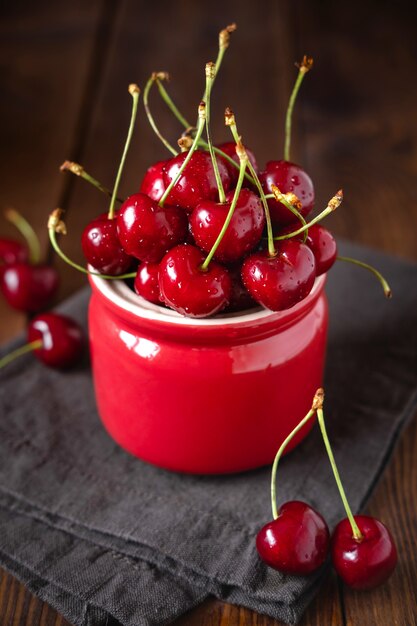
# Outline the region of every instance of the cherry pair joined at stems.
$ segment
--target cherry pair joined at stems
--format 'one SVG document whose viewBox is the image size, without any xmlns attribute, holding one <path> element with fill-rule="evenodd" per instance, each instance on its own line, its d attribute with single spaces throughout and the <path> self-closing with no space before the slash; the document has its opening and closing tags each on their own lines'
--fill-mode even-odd
<svg viewBox="0 0 417 626">
<path fill-rule="evenodd" d="M 285 573 L 305 575 L 317 570 L 326 560 L 331 543 L 332 562 L 338 574 L 345 583 L 355 589 L 371 589 L 385 582 L 394 570 L 397 562 L 397 553 L 394 541 L 389 531 L 381 522 L 370 516 L 352 514 L 339 474 L 327 434 L 322 406 L 324 397 L 323 389 L 319 389 L 314 398 L 311 409 L 287 437 L 279 448 L 273 464 L 271 476 L 271 500 L 273 519 L 258 532 L 256 543 L 259 554 L 268 565 Z M 305 502 L 291 501 L 283 504 L 278 511 L 276 501 L 276 475 L 279 461 L 287 445 L 295 435 L 316 414 L 318 422 L 341 498 L 347 515 L 336 527 L 331 538 L 326 522 L 321 515 Z"/>
</svg>

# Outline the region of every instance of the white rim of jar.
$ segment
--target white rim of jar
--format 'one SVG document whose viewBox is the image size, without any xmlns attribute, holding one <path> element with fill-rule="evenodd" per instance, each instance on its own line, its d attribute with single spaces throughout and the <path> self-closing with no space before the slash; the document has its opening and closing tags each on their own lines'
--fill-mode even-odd
<svg viewBox="0 0 417 626">
<path fill-rule="evenodd" d="M 245 311 L 226 313 L 220 313 L 212 317 L 204 318 L 196 318 L 184 316 L 171 309 L 154 304 L 146 300 L 137 294 L 122 280 L 106 280 L 90 273 L 89 279 L 103 296 L 122 309 L 143 319 L 183 326 L 201 327 L 205 328 L 231 326 L 238 324 L 247 324 L 264 321 L 272 318 L 277 320 L 281 317 L 285 318 L 289 313 L 296 313 L 298 309 L 303 308 L 308 301 L 314 298 L 323 285 L 326 279 L 326 274 L 317 277 L 310 293 L 301 301 L 289 309 L 283 311 L 275 312 L 260 306 Z"/>
</svg>

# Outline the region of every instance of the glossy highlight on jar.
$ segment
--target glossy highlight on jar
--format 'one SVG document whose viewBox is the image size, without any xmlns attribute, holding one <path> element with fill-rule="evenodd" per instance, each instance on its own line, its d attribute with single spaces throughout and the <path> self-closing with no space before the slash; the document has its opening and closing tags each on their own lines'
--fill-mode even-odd
<svg viewBox="0 0 417 626">
<path fill-rule="evenodd" d="M 123 281 L 106 281 L 96 276 L 89 276 L 93 292 L 89 312 L 89 327 L 94 383 L 98 410 L 106 430 L 120 446 L 140 459 L 173 471 L 201 474 L 219 474 L 245 471 L 271 463 L 277 448 L 306 412 L 316 389 L 322 384 L 328 319 L 327 301 L 324 291 L 325 277 L 318 277 L 310 295 L 287 311 L 273 312 L 259 307 L 245 312 L 219 315 L 206 319 L 186 318 L 171 310 L 148 302 L 137 296 Z M 297 445 L 312 427 L 312 422 L 294 438 L 289 449 Z"/>
</svg>

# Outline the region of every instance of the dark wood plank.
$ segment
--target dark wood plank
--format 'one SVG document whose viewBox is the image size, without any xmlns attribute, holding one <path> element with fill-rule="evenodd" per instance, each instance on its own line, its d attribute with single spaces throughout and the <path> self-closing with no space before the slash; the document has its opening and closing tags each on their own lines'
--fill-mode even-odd
<svg viewBox="0 0 417 626">
<path fill-rule="evenodd" d="M 417 223 L 417 182 L 415 174 L 417 147 L 417 126 L 414 113 L 417 103 L 417 91 L 412 88 L 404 98 L 397 98 L 408 81 L 408 73 L 414 62 L 415 46 L 403 44 L 410 41 L 413 20 L 406 19 L 414 13 L 410 3 L 400 3 L 396 6 L 370 2 L 353 11 L 346 5 L 324 2 L 314 6 L 303 3 L 298 21 L 300 28 L 299 39 L 309 52 L 317 57 L 316 69 L 305 89 L 305 98 L 302 110 L 305 130 L 305 159 L 316 183 L 321 204 L 339 187 L 344 187 L 346 200 L 340 209 L 329 221 L 334 233 L 417 261 L 415 230 L 411 225 Z M 396 537 L 400 554 L 399 566 L 391 580 L 382 588 L 363 594 L 344 589 L 344 607 L 346 624 L 386 625 L 411 625 L 417 623 L 417 603 L 416 594 L 417 566 L 415 547 L 417 543 L 416 469 L 411 462 L 417 447 L 417 425 L 416 418 L 402 437 L 393 460 L 369 505 L 369 513 L 386 522 Z M 366 37 L 354 36 L 366 23 Z M 389 89 L 384 79 L 389 76 Z"/>
<path fill-rule="evenodd" d="M 0 188 L 0 210 L 7 206 L 15 206 L 30 220 L 40 237 L 45 255 L 48 249 L 46 227 L 47 213 L 68 196 L 69 182 L 58 175 L 58 167 L 64 156 L 80 157 L 83 145 L 79 138 L 82 134 L 90 112 L 92 73 L 97 66 L 98 40 L 103 37 L 102 13 L 109 14 L 109 7 L 101 0 L 94 0 L 88 3 L 77 0 L 71 3 L 58 2 L 54 4 L 42 0 L 36 3 L 25 3 L 23 9 L 15 3 L 1 4 L 0 49 L 2 58 L 9 61 L 2 64 L 0 115 L 2 122 L 0 133 L 2 181 Z M 10 575 L 0 570 L 0 623 L 9 626 L 63 626 L 68 623 L 49 607 L 34 597 Z M 0 298 L 0 343 L 13 337 L 25 327 L 25 316 L 9 309 Z M 0 217 L 0 236 L 16 236 L 15 230 Z"/>
<path fill-rule="evenodd" d="M 0 117 L 2 121 L 0 133 L 2 182 L 0 186 L 0 213 L 6 206 L 14 206 L 28 217 L 40 238 L 45 256 L 48 249 L 46 223 L 48 214 L 57 204 L 66 199 L 69 179 L 62 179 L 57 170 L 65 154 L 80 158 L 80 131 L 84 133 L 92 94 L 90 85 L 94 83 L 92 75 L 97 64 L 95 60 L 97 31 L 105 1 L 97 0 L 86 3 L 80 0 L 70 3 L 58 2 L 53 5 L 45 0 L 35 3 L 24 3 L 23 10 L 19 3 L 3 3 L 1 7 L 0 40 L 0 53 L 3 61 L 0 85 Z M 0 342 L 14 335 L 24 326 L 25 317 L 7 309 L 2 299 L 0 306 L 1 319 Z M 16 237 L 16 230 L 0 216 L 0 236 Z M 61 298 L 65 295 L 66 271 L 62 274 Z"/>
</svg>

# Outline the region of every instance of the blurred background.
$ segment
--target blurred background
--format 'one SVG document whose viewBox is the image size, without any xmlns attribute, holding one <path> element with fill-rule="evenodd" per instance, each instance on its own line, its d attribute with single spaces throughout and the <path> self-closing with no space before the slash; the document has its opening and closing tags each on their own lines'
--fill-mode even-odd
<svg viewBox="0 0 417 626">
<path fill-rule="evenodd" d="M 69 232 L 62 245 L 71 257 L 81 262 L 80 233 L 88 220 L 107 209 L 108 199 L 79 178 L 58 171 L 65 158 L 77 161 L 105 184 L 112 187 L 130 119 L 131 99 L 126 88 L 133 80 L 143 88 L 152 70 L 167 70 L 171 76 L 169 92 L 186 117 L 193 120 L 204 85 L 204 64 L 216 58 L 218 31 L 232 21 L 238 23 L 213 93 L 213 128 L 216 142 L 229 138 L 222 122 L 225 105 L 233 107 L 244 142 L 254 150 L 261 168 L 268 159 L 283 158 L 284 114 L 297 71 L 294 65 L 305 53 L 314 57 L 314 67 L 303 83 L 294 114 L 292 158 L 308 171 L 316 186 L 317 210 L 341 187 L 345 190 L 345 203 L 326 223 L 338 235 L 417 260 L 415 233 L 417 210 L 417 91 L 416 87 L 417 29 L 415 2 L 373 0 L 344 3 L 327 1 L 263 0 L 254 3 L 235 0 L 152 2 L 133 0 L 17 1 L 1 2 L 0 160 L 1 164 L 0 207 L 15 206 L 33 223 L 47 252 L 46 216 L 57 206 L 64 208 Z M 170 156 L 149 127 L 142 105 L 122 182 L 121 195 L 125 196 L 137 190 L 145 169 L 154 161 Z M 155 91 L 151 93 L 151 106 L 159 126 L 173 143 L 182 131 Z M 61 299 L 86 282 L 85 277 L 55 261 L 62 275 Z M 21 314 L 10 313 L 0 301 L 1 339 L 12 336 L 22 325 Z M 13 228 L 0 217 L 0 235 L 14 236 Z"/>
</svg>

